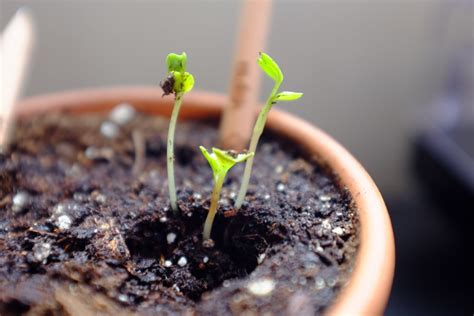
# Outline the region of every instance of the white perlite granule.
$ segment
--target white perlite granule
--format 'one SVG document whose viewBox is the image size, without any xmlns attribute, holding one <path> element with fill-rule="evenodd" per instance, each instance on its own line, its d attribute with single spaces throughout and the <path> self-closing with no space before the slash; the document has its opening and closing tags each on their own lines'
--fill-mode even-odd
<svg viewBox="0 0 474 316">
<path fill-rule="evenodd" d="M 118 136 L 119 132 L 119 127 L 114 123 L 109 121 L 105 121 L 101 124 L 100 129 L 100 131 L 102 135 L 108 138 L 114 138 Z"/>
<path fill-rule="evenodd" d="M 123 125 L 131 121 L 134 117 L 136 112 L 134 107 L 127 103 L 121 103 L 114 107 L 114 109 L 110 112 L 109 119 L 113 122 L 119 125 Z"/>
<path fill-rule="evenodd" d="M 180 267 L 184 267 L 187 263 L 187 261 L 186 257 L 183 256 L 182 258 L 181 256 L 177 263 Z"/>
<path fill-rule="evenodd" d="M 265 296 L 269 294 L 273 291 L 275 287 L 275 283 L 272 279 L 266 278 L 262 279 L 261 279 L 250 282 L 247 286 L 247 288 L 249 292 L 257 296 Z"/>
<path fill-rule="evenodd" d="M 168 233 L 166 237 L 168 245 L 169 244 L 171 244 L 175 242 L 177 235 L 175 233 L 171 232 L 169 233 Z"/>
</svg>

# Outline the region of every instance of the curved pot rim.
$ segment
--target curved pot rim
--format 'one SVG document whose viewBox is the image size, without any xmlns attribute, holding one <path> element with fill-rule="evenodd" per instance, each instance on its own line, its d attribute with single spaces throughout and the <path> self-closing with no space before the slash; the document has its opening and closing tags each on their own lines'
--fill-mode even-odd
<svg viewBox="0 0 474 316">
<path fill-rule="evenodd" d="M 395 262 L 395 250 L 393 233 L 389 215 L 380 192 L 371 178 L 362 166 L 344 147 L 323 131 L 301 119 L 287 113 L 274 109 L 269 114 L 267 127 L 299 144 L 302 148 L 323 161 L 338 174 L 342 185 L 348 188 L 357 207 L 360 224 L 360 244 L 354 268 L 350 280 L 327 311 L 327 315 L 372 315 L 383 314 L 390 292 L 393 278 Z M 27 116 L 55 109 L 71 112 L 107 111 L 119 103 L 128 102 L 132 104 L 140 111 L 152 114 L 170 115 L 173 104 L 172 96 L 162 98 L 160 90 L 155 87 L 128 86 L 120 87 L 88 89 L 62 92 L 32 97 L 19 102 L 15 110 L 20 117 Z M 222 108 L 226 101 L 226 96 L 221 94 L 199 91 L 186 95 L 179 119 L 199 119 L 219 116 Z"/>
</svg>

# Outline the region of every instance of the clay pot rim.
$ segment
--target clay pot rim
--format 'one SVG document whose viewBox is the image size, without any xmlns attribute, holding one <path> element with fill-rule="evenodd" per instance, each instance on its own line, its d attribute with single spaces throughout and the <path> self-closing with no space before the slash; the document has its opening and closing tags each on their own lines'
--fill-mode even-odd
<svg viewBox="0 0 474 316">
<path fill-rule="evenodd" d="M 296 142 L 303 148 L 323 161 L 339 175 L 341 184 L 348 188 L 357 207 L 360 223 L 360 244 L 354 268 L 349 282 L 326 312 L 329 315 L 369 315 L 383 314 L 390 292 L 393 278 L 395 261 L 395 248 L 392 228 L 388 212 L 381 195 L 374 182 L 362 166 L 344 147 L 323 131 L 299 118 L 273 108 L 268 119 L 267 128 Z M 143 112 L 165 116 L 170 116 L 173 104 L 173 97 L 162 98 L 160 89 L 154 87 L 128 86 L 70 91 L 49 94 L 25 99 L 18 104 L 16 112 L 21 117 L 29 116 L 50 110 L 59 110 L 73 112 L 107 111 L 119 103 L 128 102 Z M 226 95 L 199 91 L 191 93 L 185 97 L 179 119 L 192 119 L 217 118 L 226 100 Z"/>
</svg>

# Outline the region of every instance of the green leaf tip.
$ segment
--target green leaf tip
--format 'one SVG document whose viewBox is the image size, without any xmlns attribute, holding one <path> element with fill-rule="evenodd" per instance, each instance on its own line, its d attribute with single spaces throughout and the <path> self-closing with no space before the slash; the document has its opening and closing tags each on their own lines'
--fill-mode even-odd
<svg viewBox="0 0 474 316">
<path fill-rule="evenodd" d="M 211 167 L 213 171 L 214 175 L 221 174 L 225 174 L 236 164 L 244 161 L 253 156 L 255 154 L 252 152 L 239 153 L 232 151 L 226 151 L 216 148 L 212 147 L 212 153 L 208 152 L 204 146 L 199 146 L 201 151 Z"/>
<path fill-rule="evenodd" d="M 279 93 L 274 97 L 273 102 L 282 101 L 293 101 L 299 99 L 303 96 L 303 93 L 298 92 L 284 91 Z"/>
<path fill-rule="evenodd" d="M 190 91 L 191 91 L 194 86 L 194 79 L 193 75 L 187 72 L 182 73 L 178 72 L 174 72 L 173 75 L 174 79 L 174 83 L 173 88 L 176 93 L 186 93 Z"/>
<path fill-rule="evenodd" d="M 166 61 L 168 72 L 168 76 L 165 81 L 161 82 L 160 85 L 163 89 L 164 95 L 168 95 L 174 93 L 175 95 L 187 93 L 193 89 L 195 81 L 193 75 L 188 72 L 186 72 L 187 56 L 185 52 L 181 54 L 177 54 L 173 53 L 168 54 Z"/>
<path fill-rule="evenodd" d="M 258 60 L 257 61 L 262 70 L 271 78 L 277 83 L 281 83 L 283 81 L 284 77 L 282 72 L 280 68 L 276 62 L 267 54 L 260 51 Z"/>
<path fill-rule="evenodd" d="M 171 53 L 167 55 L 166 61 L 168 72 L 168 73 L 175 72 L 185 72 L 186 68 L 187 56 L 185 52 L 181 54 Z"/>
</svg>

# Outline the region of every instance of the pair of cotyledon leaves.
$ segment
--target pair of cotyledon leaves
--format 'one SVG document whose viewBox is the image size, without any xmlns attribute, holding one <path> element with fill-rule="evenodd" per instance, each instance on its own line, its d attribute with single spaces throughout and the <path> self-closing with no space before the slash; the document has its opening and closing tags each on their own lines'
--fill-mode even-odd
<svg viewBox="0 0 474 316">
<path fill-rule="evenodd" d="M 187 54 L 183 52 L 181 55 L 173 53 L 171 53 L 167 56 L 166 61 L 167 66 L 169 74 L 173 76 L 173 89 L 176 94 L 183 94 L 189 92 L 193 88 L 194 84 L 194 79 L 193 75 L 186 71 Z"/>
<path fill-rule="evenodd" d="M 280 68 L 276 62 L 268 55 L 262 52 L 260 52 L 257 61 L 262 70 L 271 78 L 273 79 L 276 84 L 280 85 L 283 81 L 284 77 L 282 72 Z M 272 103 L 279 101 L 291 101 L 299 99 L 303 94 L 303 93 L 287 91 L 282 92 L 278 93 L 271 99 Z"/>
<path fill-rule="evenodd" d="M 213 171 L 214 176 L 225 176 L 230 169 L 236 164 L 244 161 L 253 156 L 254 154 L 253 152 L 243 153 L 235 153 L 230 151 L 226 151 L 213 147 L 212 149 L 212 153 L 210 153 L 202 146 L 200 146 L 200 149 L 203 154 L 211 167 Z"/>
</svg>

